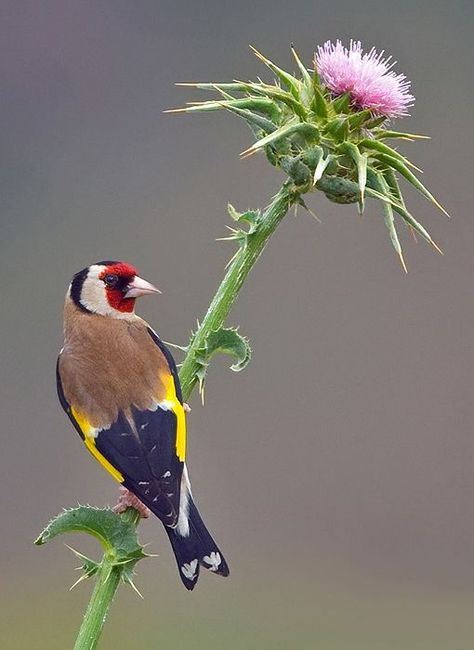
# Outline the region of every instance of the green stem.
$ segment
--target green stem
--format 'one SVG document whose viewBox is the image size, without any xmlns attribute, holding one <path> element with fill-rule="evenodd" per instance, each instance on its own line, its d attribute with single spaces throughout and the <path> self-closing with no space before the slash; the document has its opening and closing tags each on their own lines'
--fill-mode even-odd
<svg viewBox="0 0 474 650">
<path fill-rule="evenodd" d="M 297 194 L 289 183 L 285 183 L 268 207 L 263 212 L 254 231 L 246 237 L 245 244 L 239 249 L 217 291 L 200 326 L 190 342 L 185 359 L 180 370 L 179 375 L 184 401 L 188 400 L 198 379 L 197 373 L 200 367 L 195 354 L 204 346 L 209 332 L 216 330 L 224 324 L 229 312 L 237 297 L 248 274 L 258 259 L 269 239 L 292 205 L 297 199 Z"/>
<path fill-rule="evenodd" d="M 248 274 L 258 259 L 270 237 L 287 213 L 290 206 L 297 201 L 297 194 L 289 183 L 285 183 L 268 207 L 263 212 L 254 230 L 246 236 L 245 243 L 238 251 L 216 293 L 202 322 L 192 339 L 179 374 L 184 399 L 188 400 L 196 384 L 199 365 L 196 360 L 196 352 L 204 345 L 208 333 L 222 326 Z M 73 650 L 94 650 L 97 646 L 109 609 L 121 580 L 123 567 L 114 563 L 114 557 L 105 552 L 97 574 L 96 583 Z M 140 517 L 134 509 L 130 508 L 121 516 L 138 525 Z"/>
<path fill-rule="evenodd" d="M 109 552 L 105 552 L 96 576 L 96 582 L 76 640 L 73 650 L 94 650 L 97 646 L 106 618 L 122 576 L 123 566 L 115 564 L 115 559 Z M 128 508 L 121 516 L 128 521 L 137 525 L 140 519 L 139 513 L 132 508 Z"/>
</svg>

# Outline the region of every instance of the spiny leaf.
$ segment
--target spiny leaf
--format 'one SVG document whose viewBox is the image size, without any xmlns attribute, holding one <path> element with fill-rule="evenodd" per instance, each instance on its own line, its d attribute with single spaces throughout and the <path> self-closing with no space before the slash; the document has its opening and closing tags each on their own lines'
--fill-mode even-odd
<svg viewBox="0 0 474 650">
<path fill-rule="evenodd" d="M 266 113 L 271 119 L 277 119 L 279 115 L 279 110 L 272 101 L 262 97 L 247 97 L 228 100 L 217 100 L 198 102 L 193 102 L 189 105 L 185 107 L 174 109 L 170 109 L 163 111 L 166 113 L 178 113 L 207 112 L 225 109 L 245 109 L 262 113 Z"/>
<path fill-rule="evenodd" d="M 380 160 L 390 167 L 394 168 L 397 171 L 424 196 L 433 203 L 444 213 L 449 217 L 449 215 L 443 207 L 425 187 L 413 173 L 409 170 L 405 164 L 395 157 L 384 154 L 379 154 L 378 159 Z"/>
<path fill-rule="evenodd" d="M 382 173 L 383 176 L 392 194 L 398 202 L 402 207 L 406 207 L 405 204 L 404 198 L 401 192 L 396 175 L 392 168 L 386 168 Z"/>
<path fill-rule="evenodd" d="M 145 556 L 143 549 L 137 538 L 136 526 L 108 508 L 101 509 L 88 506 L 80 506 L 65 511 L 53 518 L 35 541 L 35 544 L 40 545 L 44 544 L 58 535 L 71 532 L 84 532 L 90 534 L 100 541 L 106 551 L 112 554 L 118 562 L 125 560 L 137 560 Z"/>
<path fill-rule="evenodd" d="M 233 357 L 236 361 L 230 368 L 236 372 L 243 370 L 249 362 L 251 357 L 251 349 L 248 340 L 239 333 L 237 329 L 220 327 L 218 330 L 210 331 L 206 338 L 206 355 L 208 361 L 215 353 L 220 353 L 227 354 Z"/>
<path fill-rule="evenodd" d="M 240 108 L 233 106 L 226 106 L 226 109 L 234 113 L 245 120 L 249 125 L 253 125 L 267 133 L 271 133 L 277 129 L 277 127 L 273 122 L 262 116 L 249 110 L 244 110 Z"/>
<path fill-rule="evenodd" d="M 299 57 L 297 53 L 293 43 L 292 42 L 291 46 L 291 51 L 294 57 L 300 71 L 302 75 L 304 81 L 308 86 L 312 86 L 313 82 L 312 76 L 309 73 L 307 69 L 302 62 Z"/>
<path fill-rule="evenodd" d="M 228 203 L 228 212 L 231 218 L 235 221 L 239 223 L 245 223 L 249 225 L 249 233 L 253 232 L 257 226 L 260 216 L 260 210 L 249 210 L 243 213 L 237 211 L 232 204 Z"/>
<path fill-rule="evenodd" d="M 420 171 L 417 167 L 395 149 L 377 140 L 367 138 L 360 141 L 359 145 L 369 150 L 388 155 L 392 157 L 396 158 L 406 165 L 409 165 L 416 169 Z"/>
<path fill-rule="evenodd" d="M 242 83 L 234 82 L 191 82 L 178 82 L 174 85 L 182 87 L 190 87 L 195 88 L 201 90 L 205 90 L 214 91 L 217 89 L 233 92 L 243 92 L 245 89 Z"/>
<path fill-rule="evenodd" d="M 402 139 L 410 141 L 418 139 L 431 139 L 430 136 L 421 135 L 401 132 L 388 130 L 384 129 L 380 129 L 379 131 L 374 131 L 375 137 L 379 139 Z"/>
<path fill-rule="evenodd" d="M 404 258 L 402 248 L 398 236 L 395 225 L 392 205 L 387 202 L 382 202 L 382 207 L 384 214 L 384 220 L 389 233 L 390 239 L 395 250 L 399 257 L 402 267 L 406 273 L 408 272 Z M 378 186 L 379 191 L 384 194 L 389 195 L 390 189 L 384 180 L 382 175 L 378 173 L 375 173 L 374 179 Z"/>
<path fill-rule="evenodd" d="M 302 102 L 308 105 L 310 104 L 314 96 L 314 92 L 313 79 L 304 65 L 300 59 L 297 53 L 293 44 L 291 44 L 291 50 L 296 62 L 300 72 L 302 76 L 302 80 L 300 93 Z"/>
<path fill-rule="evenodd" d="M 240 155 L 245 155 L 249 153 L 265 147 L 271 144 L 275 144 L 279 141 L 289 137 L 295 134 L 299 134 L 313 142 L 319 140 L 319 130 L 314 124 L 303 122 L 304 123 L 299 122 L 295 124 L 294 121 L 274 131 L 256 142 Z"/>
<path fill-rule="evenodd" d="M 294 113 L 298 115 L 301 119 L 305 120 L 307 116 L 305 108 L 302 105 L 291 93 L 285 91 L 278 87 L 262 83 L 244 82 L 239 81 L 248 93 L 255 93 L 270 98 L 285 104 L 292 109 Z"/>
<path fill-rule="evenodd" d="M 313 100 L 310 105 L 312 110 L 316 116 L 322 119 L 326 119 L 328 116 L 328 106 L 325 98 L 319 86 L 315 85 L 317 86 L 313 86 L 314 94 Z"/>
<path fill-rule="evenodd" d="M 366 191 L 367 195 L 380 200 L 391 204 L 393 208 L 405 221 L 409 225 L 427 241 L 441 254 L 444 254 L 431 237 L 427 230 L 413 217 L 405 207 L 393 199 L 392 196 L 378 191 L 378 184 L 376 176 L 376 172 L 369 167 L 367 171 L 368 183 L 367 189 Z"/>
<path fill-rule="evenodd" d="M 292 75 L 280 68 L 251 45 L 250 48 L 260 61 L 262 61 L 282 82 L 290 91 L 295 98 L 298 99 L 301 85 L 300 81 Z"/>
</svg>

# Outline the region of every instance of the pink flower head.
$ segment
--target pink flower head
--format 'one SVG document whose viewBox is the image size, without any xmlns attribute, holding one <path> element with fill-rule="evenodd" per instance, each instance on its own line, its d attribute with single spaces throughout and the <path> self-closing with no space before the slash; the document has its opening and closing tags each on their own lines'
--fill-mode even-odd
<svg viewBox="0 0 474 650">
<path fill-rule="evenodd" d="M 368 109 L 379 115 L 390 117 L 399 117 L 408 115 L 407 109 L 413 105 L 415 98 L 409 93 L 410 83 L 403 74 L 396 74 L 391 69 L 397 62 L 390 62 L 392 57 L 383 58 L 383 50 L 379 55 L 373 47 L 368 53 L 363 54 L 360 41 L 351 41 L 349 48 L 344 47 L 339 39 L 335 45 L 328 40 L 322 47 L 318 45 L 318 50 L 315 56 L 315 64 L 321 79 L 326 86 L 336 95 L 347 93 L 351 95 L 354 105 L 361 109 Z"/>
</svg>

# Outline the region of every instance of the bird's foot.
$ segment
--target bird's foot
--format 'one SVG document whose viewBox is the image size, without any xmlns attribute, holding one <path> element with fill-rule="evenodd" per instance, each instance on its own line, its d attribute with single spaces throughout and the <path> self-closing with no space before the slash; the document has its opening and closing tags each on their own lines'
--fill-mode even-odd
<svg viewBox="0 0 474 650">
<path fill-rule="evenodd" d="M 192 409 L 191 408 L 188 403 L 183 403 L 183 408 L 186 413 L 190 413 Z"/>
<path fill-rule="evenodd" d="M 150 515 L 150 511 L 138 498 L 138 497 L 126 488 L 120 485 L 119 492 L 119 496 L 117 504 L 112 509 L 114 513 L 119 514 L 124 512 L 127 508 L 131 507 L 138 511 L 138 512 L 142 518 L 148 518 Z"/>
</svg>

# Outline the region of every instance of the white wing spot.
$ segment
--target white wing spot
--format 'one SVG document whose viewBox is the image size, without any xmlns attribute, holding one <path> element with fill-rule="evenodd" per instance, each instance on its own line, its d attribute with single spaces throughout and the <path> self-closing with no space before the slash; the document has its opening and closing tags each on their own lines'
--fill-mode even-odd
<svg viewBox="0 0 474 650">
<path fill-rule="evenodd" d="M 162 478 L 167 478 L 171 476 L 171 472 L 169 470 L 165 472 L 162 476 Z"/>
<path fill-rule="evenodd" d="M 194 580 L 196 577 L 196 571 L 198 563 L 198 559 L 194 559 L 189 563 L 185 563 L 182 567 L 181 565 L 181 570 L 184 576 L 190 580 Z"/>
<path fill-rule="evenodd" d="M 222 560 L 220 554 L 217 552 L 210 552 L 212 553 L 208 556 L 204 556 L 203 559 L 204 562 L 209 565 L 209 570 L 213 571 L 217 571 Z"/>
</svg>

